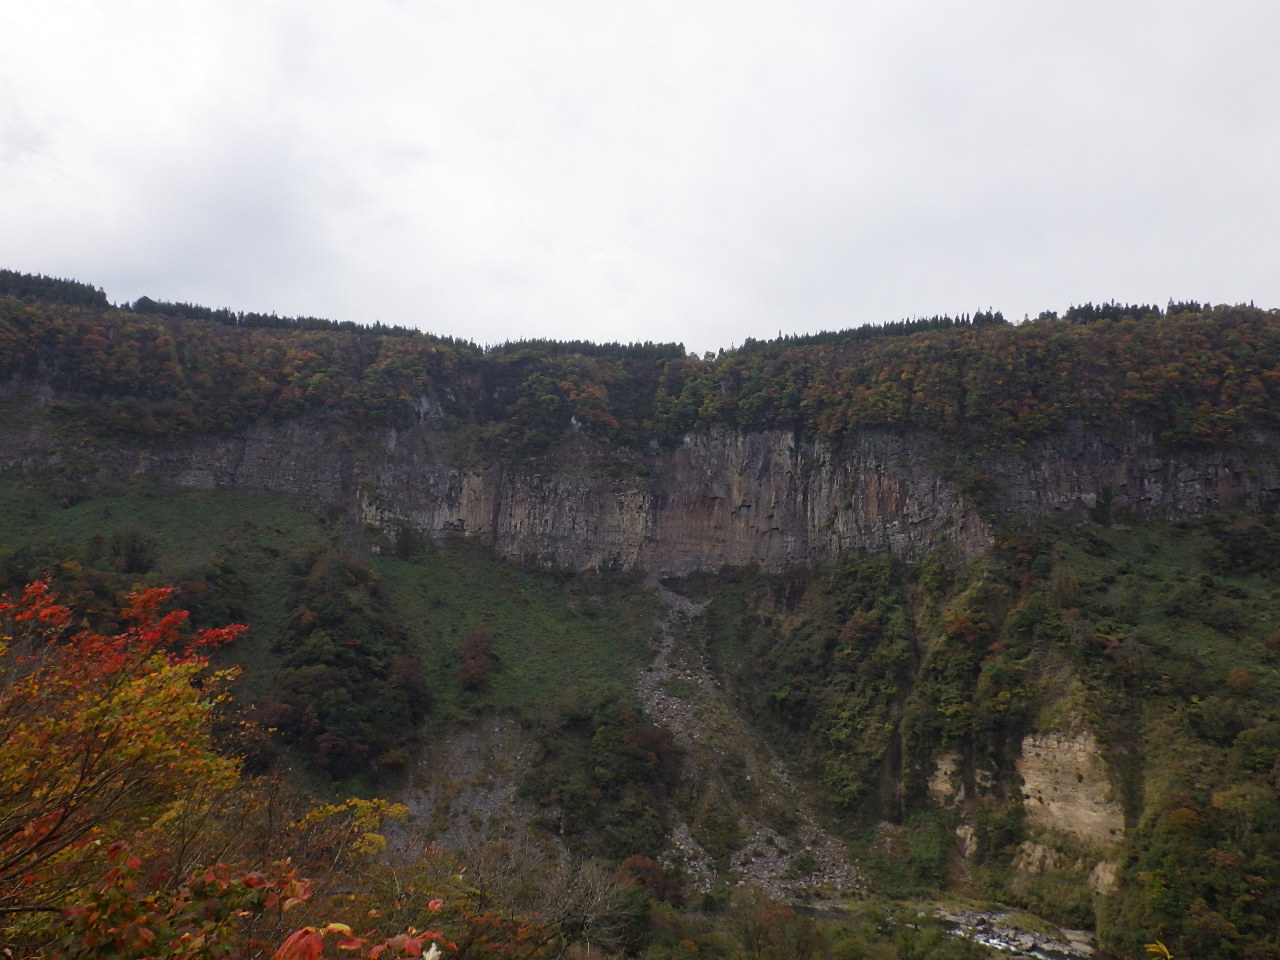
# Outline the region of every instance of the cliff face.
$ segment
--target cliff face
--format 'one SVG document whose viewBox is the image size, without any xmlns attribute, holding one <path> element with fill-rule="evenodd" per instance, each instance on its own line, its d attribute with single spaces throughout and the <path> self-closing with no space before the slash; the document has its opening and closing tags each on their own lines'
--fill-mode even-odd
<svg viewBox="0 0 1280 960">
<path fill-rule="evenodd" d="M 939 542 L 951 541 L 966 555 L 989 543 L 988 527 L 955 484 L 943 478 L 937 464 L 947 453 L 939 444 L 884 435 L 865 435 L 840 454 L 782 432 L 743 434 L 724 430 L 689 436 L 677 449 L 624 460 L 581 437 L 570 437 L 543 462 L 515 467 L 508 464 L 453 465 L 443 451 L 449 438 L 430 429 L 384 434 L 373 454 L 345 449 L 340 439 L 318 425 L 259 426 L 238 436 L 207 440 L 174 450 L 119 449 L 100 457 L 97 468 L 114 475 L 147 475 L 182 487 L 277 492 L 300 495 L 318 503 L 337 503 L 364 521 L 385 526 L 404 524 L 427 534 L 455 533 L 482 538 L 502 557 L 524 563 L 569 568 L 647 569 L 666 576 L 755 562 L 774 571 L 866 548 L 918 558 Z"/>
<path fill-rule="evenodd" d="M 855 550 L 885 550 L 915 560 L 939 543 L 950 542 L 963 557 L 984 548 L 992 534 L 961 478 L 985 474 L 986 508 L 1027 518 L 1094 507 L 1099 496 L 1109 498 L 1112 510 L 1162 516 L 1192 516 L 1216 506 L 1253 506 L 1280 495 L 1280 440 L 1259 435 L 1246 445 L 1182 457 L 1161 453 L 1141 430 L 1110 438 L 1080 430 L 974 463 L 936 436 L 867 431 L 837 451 L 785 431 L 745 433 L 722 429 L 687 436 L 677 448 L 627 456 L 573 432 L 542 461 L 518 466 L 502 463 L 461 464 L 447 453 L 451 440 L 426 411 L 418 428 L 353 439 L 319 420 L 257 425 L 241 433 L 164 448 L 119 446 L 90 453 L 51 441 L 39 420 L 0 429 L 0 465 L 33 468 L 56 466 L 76 475 L 123 478 L 142 476 L 179 487 L 287 493 L 377 524 L 405 524 L 430 535 L 453 532 L 484 539 L 501 557 L 527 563 L 568 568 L 644 568 L 666 576 L 754 562 L 771 571 L 801 565 Z"/>
<path fill-rule="evenodd" d="M 1097 740 L 1088 730 L 1029 735 L 1024 738 L 1017 766 L 1023 786 L 1024 807 L 1030 824 L 1049 828 L 1070 834 L 1094 848 L 1105 850 L 1123 837 L 1125 825 L 1123 809 L 1117 799 Z"/>
<path fill-rule="evenodd" d="M 1160 450 L 1150 434 L 1133 424 L 1124 432 L 1110 434 L 1079 429 L 1064 432 L 1025 448 L 1003 450 L 989 460 L 987 469 L 999 481 L 995 503 L 1002 511 L 1034 517 L 1094 506 L 1100 497 L 1108 498 L 1113 513 L 1173 519 L 1197 516 L 1219 507 L 1255 509 L 1280 500 L 1280 437 L 1265 431 L 1252 431 L 1234 445 L 1177 453 Z"/>
</svg>

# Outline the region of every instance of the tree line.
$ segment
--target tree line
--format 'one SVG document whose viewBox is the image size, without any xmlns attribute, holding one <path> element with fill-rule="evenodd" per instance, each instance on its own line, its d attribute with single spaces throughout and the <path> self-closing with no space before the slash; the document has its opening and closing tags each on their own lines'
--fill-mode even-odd
<svg viewBox="0 0 1280 960">
<path fill-rule="evenodd" d="M 80 439 L 169 441 L 241 428 L 250 422 L 320 412 L 343 418 L 354 428 L 406 427 L 429 415 L 470 428 L 474 440 L 491 456 L 527 457 L 541 454 L 570 432 L 581 430 L 615 445 L 644 450 L 652 443 L 675 445 L 689 431 L 713 427 L 794 430 L 838 446 L 865 428 L 943 432 L 957 442 L 1031 441 L 1073 424 L 1107 428 L 1138 421 L 1171 448 L 1231 443 L 1250 425 L 1280 427 L 1280 312 L 1253 307 L 1171 302 L 1165 311 L 1150 305 L 1090 303 L 1013 326 L 997 311 L 927 318 L 826 334 L 754 342 L 703 360 L 686 354 L 680 344 L 513 341 L 489 349 L 397 328 L 248 314 L 140 299 L 129 310 L 109 307 L 74 285 L 48 300 L 29 295 L 46 287 L 32 279 L 24 296 L 0 295 L 0 375 L 42 381 L 56 390 L 55 412 Z"/>
</svg>

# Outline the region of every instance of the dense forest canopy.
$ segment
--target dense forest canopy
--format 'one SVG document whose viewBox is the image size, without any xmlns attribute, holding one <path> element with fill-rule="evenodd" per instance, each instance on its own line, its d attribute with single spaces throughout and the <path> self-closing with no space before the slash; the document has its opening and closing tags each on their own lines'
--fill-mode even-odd
<svg viewBox="0 0 1280 960">
<path fill-rule="evenodd" d="M 105 307 L 109 306 L 105 292 L 88 284 L 72 280 L 27 274 L 9 270 L 0 270 L 0 296 L 12 297 L 28 300 L 40 300 L 52 303 Z"/>
<path fill-rule="evenodd" d="M 53 386 L 68 431 L 108 439 L 175 440 L 195 434 L 235 430 L 258 418 L 284 418 L 324 409 L 364 426 L 406 426 L 430 409 L 454 424 L 473 424 L 494 452 L 537 455 L 573 425 L 619 445 L 672 444 L 690 430 L 722 425 L 744 429 L 793 429 L 838 444 L 866 427 L 941 431 L 979 443 L 992 439 L 1032 440 L 1073 423 L 1105 427 L 1138 417 L 1170 447 L 1231 442 L 1245 426 L 1280 426 L 1280 312 L 1249 306 L 1086 304 L 1014 325 L 992 311 L 857 327 L 846 331 L 754 342 L 698 360 L 677 344 L 606 344 L 515 341 L 488 349 L 403 328 L 240 313 L 144 298 L 118 309 L 86 283 L 0 273 L 0 376 L 31 378 Z"/>
</svg>

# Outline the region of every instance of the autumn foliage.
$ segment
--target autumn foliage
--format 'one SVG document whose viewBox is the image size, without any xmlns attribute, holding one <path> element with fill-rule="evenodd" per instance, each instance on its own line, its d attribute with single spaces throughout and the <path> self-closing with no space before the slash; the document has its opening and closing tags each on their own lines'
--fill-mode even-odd
<svg viewBox="0 0 1280 960">
<path fill-rule="evenodd" d="M 539 922 L 500 908 L 486 891 L 461 880 L 466 869 L 448 859 L 437 876 L 426 869 L 440 857 L 420 860 L 418 881 L 382 900 L 376 890 L 385 842 L 381 825 L 408 812 L 397 803 L 359 799 L 316 806 L 284 792 L 279 779 L 244 778 L 239 761 L 216 750 L 211 731 L 229 673 L 210 669 L 209 651 L 238 637 L 241 625 L 193 632 L 185 612 L 169 609 L 175 591 L 162 587 L 133 594 L 119 613 L 120 633 L 104 634 L 82 627 L 44 582 L 35 582 L 15 598 L 0 598 L 0 940 L 26 957 L 206 960 L 272 956 L 274 960 L 463 956 L 536 958 L 551 955 L 563 946 L 559 929 L 580 922 L 576 907 L 556 922 Z M 364 929 L 378 917 L 391 925 L 392 933 Z M 445 899 L 430 891 L 430 883 L 449 888 Z"/>
<path fill-rule="evenodd" d="M 1238 442 L 1249 427 L 1280 424 L 1280 313 L 1247 306 L 1089 304 L 1013 326 L 996 314 L 936 318 L 759 342 L 698 360 L 676 344 L 513 343 L 490 349 L 406 330 L 306 323 L 261 326 L 191 305 L 149 303 L 145 309 L 116 310 L 77 289 L 65 299 L 41 302 L 39 284 L 26 296 L 0 296 L 0 376 L 36 379 L 56 392 L 49 411 L 75 437 L 94 442 L 128 439 L 163 442 L 239 429 L 253 422 L 321 412 L 345 419 L 353 443 L 366 430 L 410 426 L 427 414 L 469 427 L 491 455 L 537 456 L 573 431 L 635 448 L 676 443 L 689 431 L 719 426 L 746 430 L 794 429 L 838 446 L 865 429 L 934 431 L 972 444 L 1033 441 L 1074 425 L 1117 429 L 1138 421 L 1170 447 L 1189 447 Z"/>
<path fill-rule="evenodd" d="M 111 636 L 76 627 L 74 615 L 43 582 L 34 582 L 17 597 L 0 599 L 0 930 L 34 955 L 65 957 L 154 957 L 175 960 L 256 955 L 262 943 L 241 928 L 251 918 L 274 911 L 280 917 L 265 931 L 288 930 L 282 914 L 309 901 L 313 887 L 283 861 L 262 870 L 202 860 L 201 853 L 232 851 L 229 835 L 246 824 L 225 822 L 229 807 L 251 808 L 263 802 L 263 785 L 242 781 L 238 761 L 215 751 L 211 736 L 215 709 L 229 673 L 210 670 L 207 652 L 238 637 L 243 625 L 192 632 L 186 611 L 166 610 L 174 590 L 160 587 L 131 595 L 119 617 L 125 628 Z M 380 801 L 355 801 L 313 809 L 273 834 L 276 848 L 331 863 L 379 848 L 373 828 L 395 810 Z M 277 960 L 319 958 L 326 935 L 342 932 L 341 948 L 358 957 L 423 955 L 426 942 L 444 941 L 438 932 L 358 936 L 340 922 L 296 929 L 277 950 Z"/>
<path fill-rule="evenodd" d="M 231 786 L 239 773 L 235 762 L 214 752 L 209 739 L 212 712 L 226 674 L 210 673 L 205 651 L 232 640 L 244 627 L 195 632 L 186 629 L 186 613 L 161 611 L 173 591 L 155 588 L 132 596 L 122 614 L 125 630 L 110 636 L 73 628 L 72 611 L 58 603 L 43 582 L 28 585 L 20 597 L 0 604 L 0 914 L 59 909 L 71 896 L 98 881 L 106 868 L 103 845 L 117 838 L 150 831 L 182 805 L 190 784 Z"/>
</svg>

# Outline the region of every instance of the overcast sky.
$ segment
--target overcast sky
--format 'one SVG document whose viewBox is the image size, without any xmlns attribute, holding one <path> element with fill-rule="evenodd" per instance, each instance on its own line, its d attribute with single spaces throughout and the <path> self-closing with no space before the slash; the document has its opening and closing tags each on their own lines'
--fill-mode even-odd
<svg viewBox="0 0 1280 960">
<path fill-rule="evenodd" d="M 789 0 L 343 0 L 3 0 L 0 16 L 0 267 L 87 280 L 119 303 L 142 295 L 250 310 L 415 326 L 484 343 L 527 337 L 678 341 L 698 352 L 776 335 L 994 307 L 1013 319 L 1090 300 L 1164 303 L 1170 298 L 1280 306 L 1280 7 L 1274 0 Z"/>
</svg>

